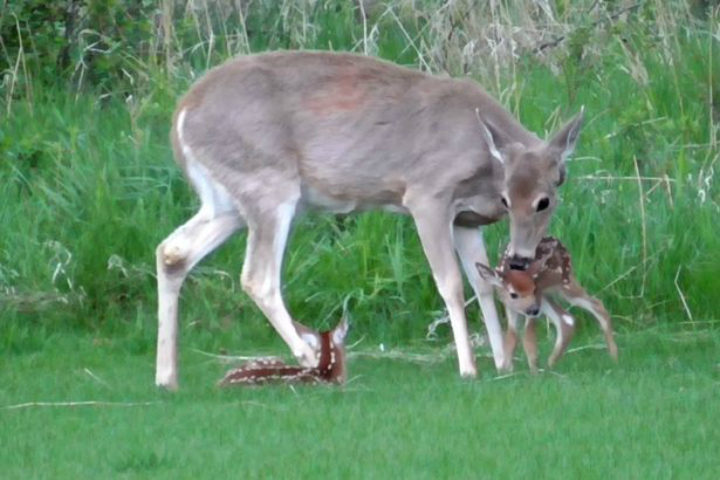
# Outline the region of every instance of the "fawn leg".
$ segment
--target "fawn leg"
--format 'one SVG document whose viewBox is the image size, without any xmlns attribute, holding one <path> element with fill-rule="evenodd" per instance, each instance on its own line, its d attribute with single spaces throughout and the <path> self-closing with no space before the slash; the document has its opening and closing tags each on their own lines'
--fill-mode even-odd
<svg viewBox="0 0 720 480">
<path fill-rule="evenodd" d="M 575 327 L 575 321 L 573 317 L 558 304 L 553 300 L 549 298 L 544 298 L 541 310 L 550 318 L 556 329 L 557 333 L 555 345 L 548 362 L 549 367 L 553 367 L 564 353 L 574 333 Z"/>
<path fill-rule="evenodd" d="M 594 316 L 602 329 L 607 346 L 609 354 L 614 361 L 618 362 L 618 349 L 614 339 L 612 323 L 611 317 L 600 300 L 589 295 L 580 285 L 574 277 L 570 282 L 562 287 L 559 293 L 571 304 L 586 310 Z"/>
<path fill-rule="evenodd" d="M 538 356 L 536 331 L 537 319 L 532 317 L 526 317 L 525 328 L 523 338 L 523 346 L 531 373 L 536 374 L 538 373 L 538 367 L 537 362 Z"/>
</svg>

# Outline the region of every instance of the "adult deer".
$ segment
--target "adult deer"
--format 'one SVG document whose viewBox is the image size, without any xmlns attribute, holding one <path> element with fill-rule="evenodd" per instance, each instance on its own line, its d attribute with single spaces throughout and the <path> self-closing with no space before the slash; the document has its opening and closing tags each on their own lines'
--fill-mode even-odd
<svg viewBox="0 0 720 480">
<path fill-rule="evenodd" d="M 176 158 L 202 202 L 198 213 L 157 246 L 159 321 L 156 384 L 171 389 L 177 388 L 177 320 L 179 291 L 190 269 L 240 228 L 248 228 L 248 243 L 241 277 L 242 285 L 303 365 L 316 365 L 318 352 L 300 338 L 281 296 L 281 264 L 291 223 L 297 213 L 308 208 L 343 213 L 374 208 L 409 214 L 413 218 L 438 289 L 449 311 L 462 376 L 473 377 L 477 372 L 466 325 L 462 279 L 454 249 L 480 302 L 497 368 L 505 364 L 502 334 L 493 298 L 492 286 L 480 279 L 474 263 L 488 263 L 480 227 L 509 215 L 513 268 L 526 268 L 556 206 L 556 188 L 564 181 L 564 162 L 573 149 L 582 123 L 582 112 L 546 143 L 527 130 L 473 81 L 437 77 L 359 55 L 313 52 L 277 52 L 234 59 L 208 72 L 179 102 L 170 135 Z"/>
</svg>

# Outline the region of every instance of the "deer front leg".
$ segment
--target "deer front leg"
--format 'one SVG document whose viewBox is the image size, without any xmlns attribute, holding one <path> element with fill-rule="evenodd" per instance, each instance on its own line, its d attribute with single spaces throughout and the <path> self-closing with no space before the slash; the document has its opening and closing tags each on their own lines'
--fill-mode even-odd
<svg viewBox="0 0 720 480">
<path fill-rule="evenodd" d="M 609 354 L 614 361 L 618 362 L 618 349 L 614 339 L 612 323 L 611 317 L 600 300 L 589 295 L 579 284 L 575 278 L 572 278 L 570 282 L 562 287 L 559 292 L 563 298 L 573 305 L 584 309 L 591 313 L 597 320 L 603 332 Z"/>
<path fill-rule="evenodd" d="M 506 307 L 507 329 L 504 346 L 505 352 L 505 361 L 502 367 L 504 370 L 509 372 L 513 370 L 513 356 L 517 344 L 518 334 L 517 332 L 519 315 L 517 313 Z"/>
<path fill-rule="evenodd" d="M 557 333 L 555 345 L 548 362 L 548 366 L 552 368 L 564 353 L 575 331 L 575 320 L 569 313 L 553 300 L 549 298 L 544 298 L 542 303 L 541 310 L 550 318 L 556 329 Z"/>
<path fill-rule="evenodd" d="M 536 328 L 537 323 L 536 318 L 526 317 L 525 328 L 523 338 L 523 346 L 531 373 L 536 374 L 538 373 L 537 359 L 538 359 Z"/>
<path fill-rule="evenodd" d="M 430 265 L 438 290 L 446 305 L 450 319 L 457 351 L 460 374 L 464 377 L 475 377 L 477 373 L 475 362 L 469 339 L 464 306 L 462 277 L 455 257 L 451 232 L 452 217 L 450 213 L 449 203 L 440 205 L 426 202 L 416 203 L 406 201 L 407 206 L 413 216 L 424 251 Z"/>
<path fill-rule="evenodd" d="M 453 226 L 453 240 L 466 276 L 478 299 L 480 305 L 493 354 L 495 365 L 498 370 L 506 370 L 512 367 L 512 360 L 504 347 L 502 331 L 494 299 L 493 285 L 481 278 L 475 265 L 479 263 L 489 265 L 482 232 L 480 229 L 476 229 Z"/>
<path fill-rule="evenodd" d="M 299 334 L 285 305 L 281 291 L 281 270 L 283 257 L 292 221 L 296 211 L 297 197 L 287 199 L 282 203 L 273 198 L 277 205 L 267 206 L 245 214 L 249 231 L 247 243 L 246 257 L 241 274 L 242 287 L 264 314 L 274 328 L 289 347 L 299 363 L 305 367 L 313 367 L 317 365 L 318 359 L 317 353 Z M 262 205 L 261 199 L 256 199 L 257 204 Z"/>
</svg>

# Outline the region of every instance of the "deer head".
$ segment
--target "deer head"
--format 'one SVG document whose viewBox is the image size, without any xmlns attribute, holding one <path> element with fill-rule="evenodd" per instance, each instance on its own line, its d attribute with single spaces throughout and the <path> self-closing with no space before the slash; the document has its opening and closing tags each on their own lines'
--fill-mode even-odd
<svg viewBox="0 0 720 480">
<path fill-rule="evenodd" d="M 529 146 L 514 142 L 501 129 L 477 115 L 490 153 L 495 160 L 503 164 L 504 172 L 504 181 L 501 193 L 501 201 L 509 216 L 510 226 L 510 242 L 509 247 L 510 267 L 515 270 L 524 270 L 528 268 L 538 244 L 545 234 L 553 212 L 558 203 L 557 188 L 564 182 L 567 160 L 574 150 L 582 126 L 584 113 L 584 109 L 548 141 Z"/>
</svg>

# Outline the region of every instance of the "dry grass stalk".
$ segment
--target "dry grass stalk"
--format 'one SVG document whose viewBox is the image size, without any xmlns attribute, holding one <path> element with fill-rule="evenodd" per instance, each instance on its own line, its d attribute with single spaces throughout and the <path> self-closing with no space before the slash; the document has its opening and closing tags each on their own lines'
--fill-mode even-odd
<svg viewBox="0 0 720 480">
<path fill-rule="evenodd" d="M 87 406 L 110 407 L 128 407 L 145 406 L 158 405 L 164 403 L 159 401 L 143 402 L 119 402 L 97 401 L 69 401 L 65 402 L 30 402 L 19 404 L 0 407 L 0 410 L 14 410 L 38 407 L 80 407 Z"/>
<path fill-rule="evenodd" d="M 693 317 L 688 304 L 686 300 L 685 296 L 679 286 L 678 281 L 682 267 L 682 264 L 678 268 L 674 281 L 674 284 L 680 297 L 682 304 L 691 324 L 694 326 L 695 325 L 695 321 Z"/>
<path fill-rule="evenodd" d="M 647 275 L 647 231 L 645 205 L 645 196 L 643 190 L 643 185 L 640 179 L 640 174 L 636 155 L 633 157 L 639 192 L 639 199 L 640 207 L 642 232 L 643 270 L 643 278 L 642 280 L 640 297 L 644 297 Z"/>
</svg>

